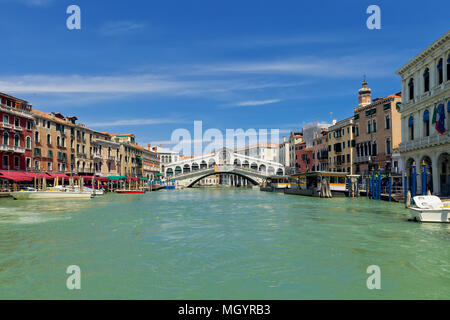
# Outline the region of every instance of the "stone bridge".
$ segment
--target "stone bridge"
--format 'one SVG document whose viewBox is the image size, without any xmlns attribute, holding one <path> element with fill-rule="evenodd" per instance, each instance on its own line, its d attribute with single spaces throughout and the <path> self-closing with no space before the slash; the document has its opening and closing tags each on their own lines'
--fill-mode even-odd
<svg viewBox="0 0 450 320">
<path fill-rule="evenodd" d="M 231 149 L 223 148 L 215 152 L 171 163 L 165 166 L 164 171 L 165 176 L 171 178 L 175 178 L 178 185 L 190 187 L 202 179 L 208 176 L 220 174 L 231 174 L 249 181 L 255 185 L 261 184 L 266 177 L 276 175 L 284 175 L 285 171 L 284 166 L 279 163 L 256 158 L 233 152 Z"/>
</svg>

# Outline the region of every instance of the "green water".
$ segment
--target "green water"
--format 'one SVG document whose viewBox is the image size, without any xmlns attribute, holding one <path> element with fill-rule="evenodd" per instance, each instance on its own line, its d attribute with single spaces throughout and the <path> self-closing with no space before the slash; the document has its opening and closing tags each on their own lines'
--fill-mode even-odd
<svg viewBox="0 0 450 320">
<path fill-rule="evenodd" d="M 362 199 L 354 200 L 344 198 L 322 199 L 230 188 L 226 189 L 192 189 L 161 191 L 139 195 L 122 195 L 110 194 L 91 200 L 61 201 L 17 201 L 0 198 L 0 298 L 59 299 L 104 299 L 108 298 L 129 299 L 383 299 L 401 298 L 450 299 L 450 226 L 442 224 L 422 224 L 408 221 L 408 212 L 399 204 Z M 81 290 L 67 290 L 66 285 L 66 267 L 77 264 L 81 269 Z M 381 269 L 381 290 L 369 290 L 366 286 L 368 265 L 378 265 Z"/>
</svg>

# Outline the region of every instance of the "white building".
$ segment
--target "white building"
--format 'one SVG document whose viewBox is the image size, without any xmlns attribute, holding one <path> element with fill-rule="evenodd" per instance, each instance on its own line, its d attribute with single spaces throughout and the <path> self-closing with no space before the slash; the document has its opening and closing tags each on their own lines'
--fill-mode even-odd
<svg viewBox="0 0 450 320">
<path fill-rule="evenodd" d="M 283 136 L 283 140 L 281 144 L 279 146 L 279 162 L 285 166 L 285 167 L 289 167 L 290 165 L 290 155 L 289 140 L 287 140 L 285 136 Z"/>
<path fill-rule="evenodd" d="M 427 189 L 431 190 L 433 194 L 444 196 L 450 196 L 450 60 L 450 30 L 403 66 L 396 73 L 402 77 L 402 105 L 400 110 L 402 125 L 402 142 L 399 149 L 406 173 L 410 178 L 414 162 L 416 166 L 418 175 L 417 190 L 420 194 L 422 190 L 421 171 L 421 163 L 426 163 L 428 174 Z M 434 122 L 436 117 L 439 130 L 438 131 Z"/>
<path fill-rule="evenodd" d="M 310 122 L 312 123 L 305 124 L 302 129 L 303 139 L 303 140 L 306 144 L 307 149 L 308 148 L 313 146 L 313 140 L 315 139 L 316 135 L 320 135 L 323 129 L 327 129 L 335 123 L 331 124 L 316 122 Z"/>
<path fill-rule="evenodd" d="M 279 162 L 279 144 L 273 143 L 264 143 L 262 144 L 258 144 L 235 149 L 234 151 L 235 153 L 255 158 L 263 160 L 275 162 Z"/>
<path fill-rule="evenodd" d="M 159 155 L 160 163 L 160 168 L 162 173 L 165 172 L 165 167 L 169 164 L 175 162 L 180 161 L 180 156 L 179 152 L 177 152 L 173 151 L 168 148 L 164 148 L 160 146 L 156 146 L 151 149 Z"/>
</svg>

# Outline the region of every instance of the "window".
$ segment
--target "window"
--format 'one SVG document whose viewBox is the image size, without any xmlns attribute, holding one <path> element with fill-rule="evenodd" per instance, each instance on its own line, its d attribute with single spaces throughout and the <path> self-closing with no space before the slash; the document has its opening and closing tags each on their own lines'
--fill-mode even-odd
<svg viewBox="0 0 450 320">
<path fill-rule="evenodd" d="M 20 138 L 18 134 L 16 134 L 14 138 L 14 146 L 19 147 L 20 145 Z"/>
<path fill-rule="evenodd" d="M 429 70 L 430 69 L 426 68 L 423 74 L 424 88 L 424 92 L 428 92 L 430 88 L 430 79 Z"/>
<path fill-rule="evenodd" d="M 9 157 L 7 156 L 3 156 L 3 168 L 5 169 L 9 169 Z"/>
<path fill-rule="evenodd" d="M 51 127 L 51 122 L 49 121 L 47 121 L 47 128 L 50 129 Z"/>
<path fill-rule="evenodd" d="M 3 137 L 3 144 L 5 145 L 9 145 L 9 137 L 8 133 L 4 132 Z"/>
<path fill-rule="evenodd" d="M 28 130 L 32 130 L 32 122 L 31 121 L 27 121 L 26 124 L 26 129 Z"/>
<path fill-rule="evenodd" d="M 49 134 L 47 134 L 47 144 L 50 145 L 51 145 L 51 135 Z"/>
<path fill-rule="evenodd" d="M 52 162 L 48 162 L 47 165 L 47 170 L 52 171 Z"/>
<path fill-rule="evenodd" d="M 375 141 L 372 145 L 372 155 L 375 156 L 377 155 L 377 145 Z"/>
<path fill-rule="evenodd" d="M 367 122 L 367 133 L 370 134 L 371 132 L 371 122 L 369 119 Z"/>
<path fill-rule="evenodd" d="M 35 134 L 35 142 L 38 142 L 36 143 L 40 142 L 39 136 L 39 132 L 36 131 Z"/>
<path fill-rule="evenodd" d="M 26 147 L 27 149 L 31 149 L 31 137 L 27 136 L 26 139 Z"/>
<path fill-rule="evenodd" d="M 414 97 L 414 80 L 411 78 L 408 84 L 409 90 L 409 100 L 412 100 Z"/>
<path fill-rule="evenodd" d="M 409 140 L 414 140 L 414 119 L 411 115 L 408 121 L 409 135 Z"/>
<path fill-rule="evenodd" d="M 60 141 L 61 143 L 60 139 L 61 140 L 59 136 L 57 138 L 57 145 L 59 148 L 60 145 Z"/>
<path fill-rule="evenodd" d="M 427 137 L 430 135 L 430 127 L 429 114 L 429 110 L 425 110 L 423 117 L 424 129 L 424 136 Z"/>
<path fill-rule="evenodd" d="M 31 167 L 31 159 L 30 158 L 26 158 L 26 169 L 30 169 Z"/>
<path fill-rule="evenodd" d="M 14 126 L 17 128 L 21 127 L 20 126 L 20 119 L 18 118 L 14 118 Z"/>
<path fill-rule="evenodd" d="M 3 123 L 9 124 L 9 116 L 7 115 L 3 115 Z"/>
<path fill-rule="evenodd" d="M 356 126 L 355 129 L 355 134 L 358 138 L 359 134 L 359 126 Z"/>
<path fill-rule="evenodd" d="M 390 129 L 391 126 L 390 115 L 386 114 L 388 115 L 385 115 L 385 129 Z"/>
<path fill-rule="evenodd" d="M 372 127 L 374 134 L 377 130 L 377 123 L 375 119 L 373 119 L 373 127 Z"/>
<path fill-rule="evenodd" d="M 437 66 L 437 76 L 438 84 L 442 84 L 443 82 L 443 62 L 442 58 L 441 58 L 438 63 Z"/>
<path fill-rule="evenodd" d="M 391 142 L 390 138 L 387 138 L 386 141 L 386 154 L 390 155 L 391 153 Z"/>
<path fill-rule="evenodd" d="M 20 166 L 20 158 L 16 156 L 14 158 L 14 166 L 17 170 Z"/>
<path fill-rule="evenodd" d="M 450 53 L 447 59 L 447 79 L 446 79 L 447 81 L 450 80 Z"/>
</svg>

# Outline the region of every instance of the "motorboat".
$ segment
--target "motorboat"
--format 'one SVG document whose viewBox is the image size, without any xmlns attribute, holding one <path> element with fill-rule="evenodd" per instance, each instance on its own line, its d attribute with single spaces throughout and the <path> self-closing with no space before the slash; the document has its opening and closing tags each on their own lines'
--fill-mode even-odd
<svg viewBox="0 0 450 320">
<path fill-rule="evenodd" d="M 413 219 L 420 222 L 431 222 L 450 223 L 450 201 L 442 201 L 439 197 L 431 195 L 427 195 L 425 196 L 416 196 L 413 198 L 414 204 L 413 206 L 409 207 Z"/>
<path fill-rule="evenodd" d="M 115 190 L 116 193 L 123 194 L 142 194 L 146 192 L 143 190 Z"/>
<path fill-rule="evenodd" d="M 47 191 L 23 191 L 11 192 L 10 194 L 14 199 L 19 200 L 42 200 L 65 199 L 89 199 L 95 196 L 91 193 L 85 192 L 76 192 L 68 191 L 60 190 L 62 191 L 54 190 L 49 190 Z"/>
</svg>

